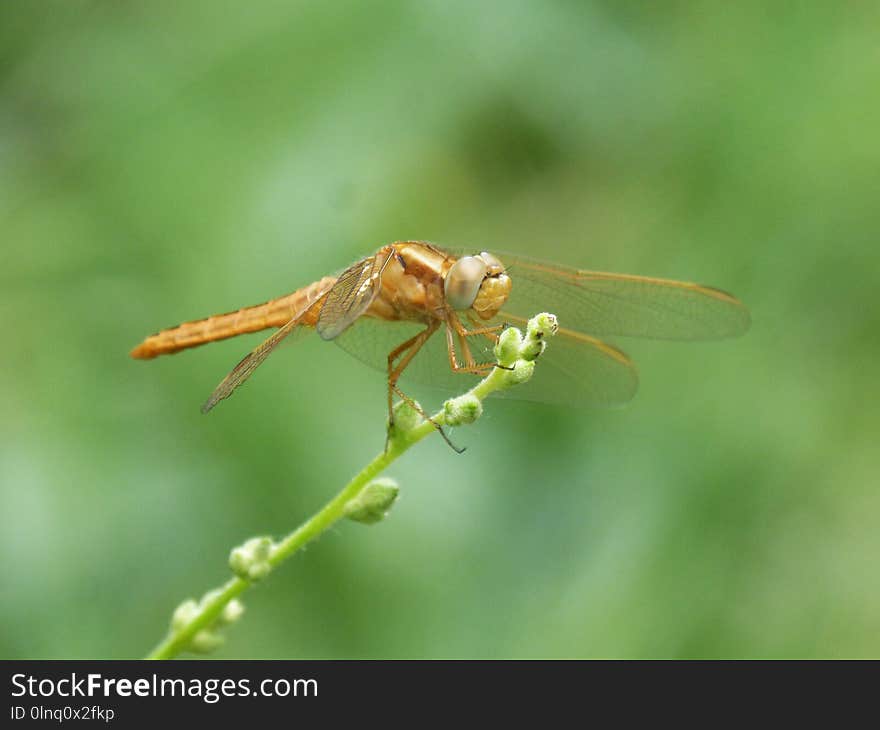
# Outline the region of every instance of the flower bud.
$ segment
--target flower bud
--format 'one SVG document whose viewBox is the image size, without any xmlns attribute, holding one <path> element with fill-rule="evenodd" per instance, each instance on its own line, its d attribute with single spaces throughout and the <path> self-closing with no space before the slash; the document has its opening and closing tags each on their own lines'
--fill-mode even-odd
<svg viewBox="0 0 880 730">
<path fill-rule="evenodd" d="M 226 626 L 234 623 L 239 620 L 245 611 L 244 603 L 237 599 L 231 599 L 226 605 L 217 620 L 216 624 Z"/>
<path fill-rule="evenodd" d="M 372 524 L 383 520 L 398 497 L 399 487 L 393 479 L 382 477 L 371 482 L 356 496 L 347 503 L 344 509 L 345 516 L 351 520 L 367 524 Z"/>
<path fill-rule="evenodd" d="M 400 401 L 394 405 L 392 410 L 393 418 L 393 429 L 400 433 L 405 433 L 421 425 L 425 420 L 422 414 L 415 408 L 406 401 Z M 418 404 L 413 402 L 417 407 Z"/>
<path fill-rule="evenodd" d="M 224 643 L 224 637 L 212 631 L 206 629 L 199 632 L 192 639 L 188 646 L 189 650 L 196 653 L 210 653 L 216 649 Z"/>
<path fill-rule="evenodd" d="M 454 427 L 469 424 L 475 421 L 482 415 L 483 407 L 479 398 L 474 395 L 468 394 L 467 394 L 448 400 L 444 404 L 443 408 L 444 416 L 444 423 L 449 426 Z"/>
<path fill-rule="evenodd" d="M 200 609 L 198 603 L 193 599 L 187 599 L 178 606 L 172 614 L 171 625 L 172 630 L 177 631 L 185 627 L 198 614 Z"/>
<path fill-rule="evenodd" d="M 556 316 L 548 313 L 541 313 L 529 320 L 523 346 L 521 350 L 521 356 L 524 360 L 532 361 L 542 354 L 546 346 L 546 338 L 553 336 L 558 332 L 558 324 Z"/>
<path fill-rule="evenodd" d="M 249 539 L 244 544 L 233 549 L 230 554 L 229 563 L 231 569 L 235 575 L 245 580 L 256 581 L 265 577 L 271 571 L 271 566 L 268 561 L 273 547 L 273 541 L 268 537 L 263 536 Z"/>
<path fill-rule="evenodd" d="M 515 364 L 513 370 L 505 373 L 506 378 L 508 385 L 518 385 L 524 383 L 530 379 L 535 369 L 535 364 L 534 360 L 518 360 Z"/>
<path fill-rule="evenodd" d="M 494 354 L 497 362 L 504 367 L 511 367 L 520 356 L 520 352 L 523 344 L 523 336 L 519 329 L 512 327 L 507 327 L 500 335 L 494 349 Z"/>
</svg>

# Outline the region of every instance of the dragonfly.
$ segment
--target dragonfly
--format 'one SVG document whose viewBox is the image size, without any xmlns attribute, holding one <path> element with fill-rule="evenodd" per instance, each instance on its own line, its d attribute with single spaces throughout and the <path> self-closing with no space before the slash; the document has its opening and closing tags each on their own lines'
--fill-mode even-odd
<svg viewBox="0 0 880 730">
<path fill-rule="evenodd" d="M 540 376 L 500 394 L 527 400 L 582 406 L 607 406 L 625 403 L 633 397 L 639 384 L 636 368 L 628 356 L 606 338 L 648 338 L 672 340 L 701 340 L 739 336 L 750 327 L 749 310 L 734 296 L 716 288 L 681 281 L 577 269 L 506 254 L 454 252 L 424 241 L 403 241 L 385 245 L 338 274 L 326 276 L 290 294 L 260 304 L 171 327 L 148 337 L 130 352 L 135 359 L 149 359 L 244 334 L 277 327 L 276 331 L 232 368 L 201 408 L 206 413 L 235 392 L 282 342 L 311 329 L 386 374 L 389 416 L 395 394 L 412 403 L 400 387 L 400 381 L 450 388 L 460 385 L 462 376 L 484 377 L 496 364 L 492 349 L 506 326 L 523 326 L 533 314 L 544 311 L 555 313 L 560 326 L 552 344 L 541 357 Z"/>
</svg>

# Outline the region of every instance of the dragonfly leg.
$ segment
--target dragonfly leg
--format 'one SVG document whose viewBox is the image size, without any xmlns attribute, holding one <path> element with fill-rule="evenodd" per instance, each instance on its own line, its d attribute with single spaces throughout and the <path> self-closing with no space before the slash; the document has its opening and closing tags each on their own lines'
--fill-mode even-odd
<svg viewBox="0 0 880 730">
<path fill-rule="evenodd" d="M 482 327 L 471 314 L 466 314 L 467 317 L 474 329 L 466 330 L 463 326 L 459 334 L 463 337 L 475 336 L 482 335 L 494 345 L 498 342 L 500 338 L 498 332 L 506 330 L 509 325 L 506 323 L 486 327 Z M 494 367 L 505 370 L 512 370 L 515 368 L 495 362 Z"/>
<path fill-rule="evenodd" d="M 504 325 L 497 325 L 469 330 L 463 325 L 455 313 L 451 312 L 448 316 L 446 334 L 450 367 L 453 371 L 484 376 L 493 368 L 511 369 L 494 362 L 477 362 L 472 354 L 467 338 L 473 336 L 484 336 L 492 342 L 497 342 L 498 338 L 496 333 L 504 329 Z M 459 364 L 455 342 L 456 337 L 458 338 L 463 362 Z"/>
<path fill-rule="evenodd" d="M 405 369 L 419 350 L 440 325 L 437 320 L 431 322 L 425 329 L 396 347 L 388 354 L 387 361 L 388 398 L 389 419 L 393 422 L 393 397 L 397 382 Z M 400 358 L 400 360 L 395 367 L 395 362 Z"/>
<path fill-rule="evenodd" d="M 502 331 L 506 328 L 506 324 L 500 324 L 489 326 L 482 326 L 474 319 L 472 315 L 466 314 L 468 319 L 473 328 L 468 330 L 456 315 L 453 319 L 453 324 L 457 332 L 464 337 L 480 336 L 484 336 L 492 342 L 497 342 L 499 338 L 498 333 Z"/>
<path fill-rule="evenodd" d="M 393 397 L 395 393 L 412 408 L 433 425 L 450 447 L 458 453 L 462 453 L 465 449 L 456 447 L 449 438 L 441 426 L 432 419 L 416 402 L 404 393 L 396 384 L 406 368 L 424 344 L 438 328 L 440 324 L 439 320 L 432 320 L 426 329 L 397 346 L 388 354 L 388 392 L 389 434 L 394 421 L 393 410 Z M 386 450 L 389 440 L 386 436 Z M 393 364 L 399 359 L 397 365 Z"/>
<path fill-rule="evenodd" d="M 481 327 L 471 314 L 466 314 L 467 317 L 474 329 L 468 331 L 462 327 L 461 336 L 465 337 L 479 335 L 483 336 L 495 345 L 500 339 L 498 332 L 506 330 L 509 325 L 506 323 L 485 327 Z M 514 368 L 510 366 L 506 366 L 496 362 L 492 366 L 505 370 L 513 370 Z"/>
<path fill-rule="evenodd" d="M 469 330 L 465 330 L 465 336 L 477 335 L 481 335 L 494 344 L 498 342 L 499 338 L 499 332 L 509 327 L 506 323 L 488 327 L 484 327 L 470 314 L 465 315 L 473 328 Z"/>
<path fill-rule="evenodd" d="M 480 363 L 476 362 L 471 352 L 466 339 L 456 331 L 451 325 L 447 323 L 446 333 L 448 357 L 451 370 L 457 373 L 466 373 L 480 376 L 484 376 L 496 365 L 492 362 Z M 455 341 L 457 335 L 461 347 L 463 363 L 459 363 Z"/>
<path fill-rule="evenodd" d="M 435 421 L 422 409 L 420 405 L 402 391 L 398 386 L 394 385 L 393 390 L 400 398 L 416 411 L 437 430 L 450 448 L 454 451 L 459 454 L 463 453 L 467 449 L 464 447 L 458 447 L 453 443 L 440 424 Z M 386 451 L 388 443 L 388 436 L 386 436 Z"/>
</svg>

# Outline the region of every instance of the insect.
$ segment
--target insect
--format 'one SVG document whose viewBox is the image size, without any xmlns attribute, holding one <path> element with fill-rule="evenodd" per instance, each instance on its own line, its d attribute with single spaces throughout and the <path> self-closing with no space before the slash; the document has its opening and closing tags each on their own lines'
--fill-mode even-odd
<svg viewBox="0 0 880 730">
<path fill-rule="evenodd" d="M 353 264 L 337 276 L 327 276 L 288 295 L 261 304 L 183 324 L 152 335 L 131 351 L 133 358 L 148 359 L 246 333 L 272 328 L 279 328 L 234 367 L 201 408 L 204 413 L 232 394 L 286 338 L 311 329 L 386 373 L 389 414 L 394 394 L 409 400 L 398 385 L 401 379 L 453 388 L 462 375 L 485 376 L 494 366 L 493 346 L 505 325 L 523 325 L 538 311 L 553 311 L 562 326 L 552 345 L 542 357 L 541 377 L 505 393 L 524 399 L 580 405 L 614 405 L 630 400 L 638 387 L 637 371 L 627 355 L 600 337 L 634 337 L 683 340 L 723 338 L 743 334 L 751 323 L 748 310 L 737 298 L 718 289 L 690 283 L 639 276 L 582 270 L 505 255 L 502 259 L 488 252 L 460 256 L 426 242 L 406 241 L 382 246 L 376 253 Z"/>
</svg>

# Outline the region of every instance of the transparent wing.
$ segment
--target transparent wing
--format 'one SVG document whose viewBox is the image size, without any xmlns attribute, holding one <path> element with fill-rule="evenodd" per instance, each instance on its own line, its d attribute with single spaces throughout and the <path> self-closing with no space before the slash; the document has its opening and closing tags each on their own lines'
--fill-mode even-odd
<svg viewBox="0 0 880 730">
<path fill-rule="evenodd" d="M 638 276 L 573 269 L 526 259 L 508 254 L 497 254 L 507 268 L 512 281 L 512 291 L 504 310 L 522 317 L 529 317 L 543 310 L 556 314 L 562 327 L 595 336 L 618 336 L 681 340 L 715 339 L 740 335 L 748 329 L 751 320 L 747 308 L 735 297 L 717 289 L 692 283 Z"/>
<path fill-rule="evenodd" d="M 260 364 L 286 339 L 295 332 L 307 332 L 300 326 L 310 308 L 281 327 L 238 363 L 216 388 L 201 408 L 201 413 L 207 413 L 221 401 L 227 398 L 241 385 L 247 380 Z M 315 306 L 322 300 L 318 299 L 312 306 Z"/>
<path fill-rule="evenodd" d="M 548 344 L 546 352 L 541 356 L 533 378 L 526 384 L 499 393 L 504 397 L 521 400 L 582 406 L 608 406 L 624 403 L 632 398 L 638 388 L 638 377 L 632 362 L 619 350 L 594 338 L 563 328 Z M 362 317 L 334 341 L 341 347 L 368 365 L 384 372 L 387 368 L 387 356 L 392 349 L 424 328 L 422 324 L 385 321 Z M 476 376 L 452 371 L 449 364 L 445 334 L 442 328 L 428 340 L 401 376 L 400 387 L 412 396 L 413 386 L 424 385 L 452 394 L 464 392 L 478 380 Z M 468 338 L 472 354 L 477 361 L 494 362 L 493 341 L 483 335 Z M 512 314 L 507 317 L 508 323 L 524 329 L 526 320 Z"/>
<path fill-rule="evenodd" d="M 318 319 L 316 328 L 322 339 L 329 340 L 337 337 L 368 309 L 381 287 L 381 275 L 393 252 L 390 246 L 379 251 L 376 255 L 360 261 L 352 265 L 341 274 L 327 296 Z"/>
</svg>

